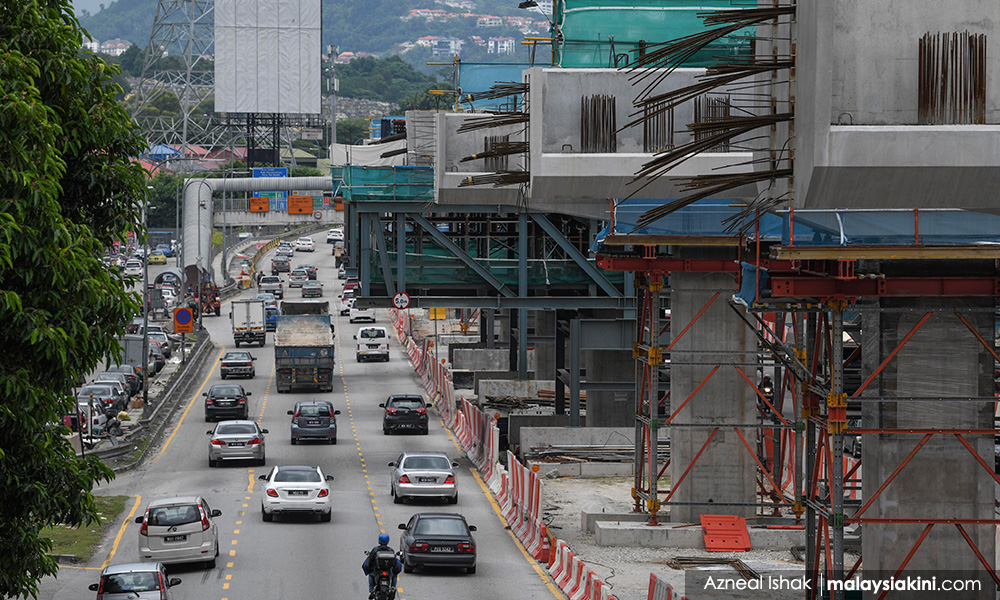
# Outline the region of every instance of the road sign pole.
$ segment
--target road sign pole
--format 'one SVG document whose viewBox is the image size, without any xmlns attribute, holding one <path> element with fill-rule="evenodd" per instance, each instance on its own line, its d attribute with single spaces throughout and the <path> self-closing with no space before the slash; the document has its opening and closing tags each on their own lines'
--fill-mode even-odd
<svg viewBox="0 0 1000 600">
<path fill-rule="evenodd" d="M 186 364 L 186 350 L 185 333 L 181 333 L 181 339 L 182 343 L 181 348 L 182 364 Z"/>
</svg>

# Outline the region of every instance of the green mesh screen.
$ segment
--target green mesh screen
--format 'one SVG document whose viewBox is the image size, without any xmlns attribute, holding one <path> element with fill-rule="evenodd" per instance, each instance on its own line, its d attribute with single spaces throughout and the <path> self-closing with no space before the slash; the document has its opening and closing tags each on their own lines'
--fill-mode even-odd
<svg viewBox="0 0 1000 600">
<path fill-rule="evenodd" d="M 433 201 L 433 169 L 429 167 L 407 167 L 403 166 L 389 167 L 350 166 L 343 167 L 342 175 L 344 181 L 342 188 L 345 199 L 356 201 Z"/>
<path fill-rule="evenodd" d="M 704 31 L 706 26 L 697 14 L 719 9 L 731 9 L 746 6 L 746 2 L 734 4 L 731 0 L 564 0 L 556 3 L 557 10 L 555 18 L 564 39 L 556 47 L 556 65 L 566 68 L 607 68 L 627 66 L 636 57 L 640 39 L 645 41 L 647 46 L 673 40 Z M 705 67 L 722 57 L 749 56 L 752 27 L 713 44 L 684 63 L 684 67 Z"/>
</svg>

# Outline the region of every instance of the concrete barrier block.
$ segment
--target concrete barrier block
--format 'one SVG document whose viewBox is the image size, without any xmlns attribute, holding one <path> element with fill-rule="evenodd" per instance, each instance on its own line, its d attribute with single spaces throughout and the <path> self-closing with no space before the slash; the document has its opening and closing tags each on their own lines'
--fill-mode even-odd
<svg viewBox="0 0 1000 600">
<path fill-rule="evenodd" d="M 625 513 L 602 512 L 585 510 L 581 510 L 581 530 L 588 534 L 595 534 L 595 524 L 599 521 L 614 522 L 637 523 L 644 523 L 648 521 L 648 515 L 644 513 L 624 512 Z M 669 520 L 669 513 L 661 510 L 658 514 L 658 519 L 662 522 Z"/>
<path fill-rule="evenodd" d="M 667 547 L 704 549 L 704 536 L 699 524 L 692 525 L 671 523 L 652 527 L 642 523 L 612 522 L 597 520 L 594 524 L 595 542 L 599 546 Z M 805 533 L 803 529 L 776 529 L 750 528 L 751 549 L 786 551 L 791 547 L 805 545 Z"/>
</svg>

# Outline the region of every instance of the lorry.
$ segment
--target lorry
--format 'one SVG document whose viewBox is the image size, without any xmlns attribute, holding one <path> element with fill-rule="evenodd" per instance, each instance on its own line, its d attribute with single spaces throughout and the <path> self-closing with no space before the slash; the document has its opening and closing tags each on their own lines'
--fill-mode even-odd
<svg viewBox="0 0 1000 600">
<path fill-rule="evenodd" d="M 155 374 L 154 358 L 149 355 L 150 351 L 148 347 L 144 342 L 144 338 L 140 329 L 140 333 L 134 334 L 127 334 L 122 337 L 119 342 L 123 349 L 122 358 L 120 364 L 125 364 L 134 366 L 137 372 L 142 378 L 144 382 Z M 145 365 L 148 365 L 150 371 L 148 375 L 144 373 L 143 369 Z M 146 353 L 147 359 L 144 366 L 144 352 Z"/>
<path fill-rule="evenodd" d="M 282 301 L 274 338 L 275 354 L 276 384 L 279 393 L 291 392 L 293 388 L 317 389 L 322 392 L 332 392 L 333 386 L 335 353 L 332 322 L 329 312 L 329 304 L 325 301 L 297 301 Z"/>
<path fill-rule="evenodd" d="M 266 335 L 266 313 L 264 300 L 244 299 L 232 300 L 230 316 L 235 345 L 238 349 L 241 344 L 257 343 L 260 347 L 265 345 Z"/>
</svg>

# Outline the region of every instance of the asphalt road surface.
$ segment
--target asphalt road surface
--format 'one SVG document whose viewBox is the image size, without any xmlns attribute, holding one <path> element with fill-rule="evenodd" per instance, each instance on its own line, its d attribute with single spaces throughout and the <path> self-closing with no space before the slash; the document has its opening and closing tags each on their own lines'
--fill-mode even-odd
<svg viewBox="0 0 1000 600">
<path fill-rule="evenodd" d="M 534 562 L 524 554 L 502 522 L 491 499 L 466 457 L 459 458 L 458 478 L 460 497 L 457 506 L 436 500 L 414 500 L 398 505 L 391 501 L 388 463 L 405 450 L 436 450 L 460 457 L 458 447 L 433 410 L 430 435 L 382 435 L 380 403 L 391 393 L 423 393 L 404 351 L 392 335 L 390 362 L 355 363 L 353 335 L 359 326 L 349 324 L 346 317 L 336 316 L 337 378 L 333 393 L 305 392 L 278 394 L 274 385 L 273 334 L 268 334 L 266 346 L 249 348 L 256 358 L 256 378 L 239 381 L 250 393 L 251 416 L 270 432 L 266 437 L 266 468 L 233 461 L 216 468 L 208 468 L 206 431 L 213 426 L 204 421 L 202 392 L 219 381 L 218 360 L 223 350 L 234 347 L 225 305 L 221 317 L 203 318 L 215 346 L 194 394 L 184 400 L 160 442 L 141 467 L 93 490 L 96 495 L 129 495 L 125 512 L 109 529 L 108 538 L 88 564 L 62 567 L 57 577 L 42 581 L 40 599 L 95 598 L 86 586 L 97 581 L 102 565 L 137 561 L 138 525 L 131 521 L 152 499 L 199 493 L 224 514 L 217 518 L 221 554 L 216 569 L 183 565 L 169 567 L 170 574 L 184 581 L 172 590 L 177 600 L 272 600 L 282 598 L 367 599 L 367 580 L 361 569 L 365 551 L 373 546 L 381 529 L 389 533 L 394 547 L 399 548 L 399 525 L 418 512 L 458 512 L 477 528 L 477 572 L 429 570 L 399 575 L 398 600 L 433 598 L 496 600 L 563 598 Z M 313 517 L 279 517 L 267 524 L 260 519 L 260 496 L 263 487 L 256 477 L 274 465 L 315 464 L 336 478 L 331 484 L 333 503 L 332 523 L 323 523 Z M 338 445 L 315 443 L 290 444 L 288 414 L 296 400 L 330 399 L 340 411 Z M 315 264 L 333 313 L 342 283 L 337 278 L 328 246 L 320 240 L 315 253 L 296 253 L 291 262 Z M 379 311 L 379 324 L 392 329 L 384 311 Z M 286 297 L 299 298 L 300 290 L 294 289 Z"/>
</svg>

